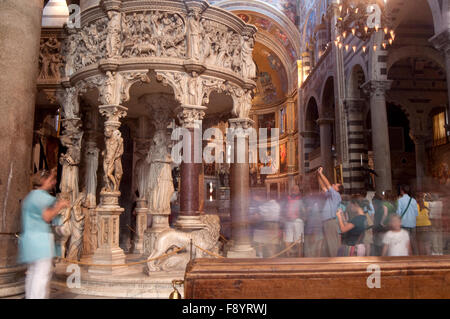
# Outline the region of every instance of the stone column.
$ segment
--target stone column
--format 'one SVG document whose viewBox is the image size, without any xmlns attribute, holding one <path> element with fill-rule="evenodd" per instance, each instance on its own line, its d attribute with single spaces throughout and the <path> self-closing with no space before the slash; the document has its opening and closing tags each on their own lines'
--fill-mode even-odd
<svg viewBox="0 0 450 319">
<path fill-rule="evenodd" d="M 0 2 L 0 86 L 2 91 L 0 102 L 1 115 L 0 124 L 1 135 L 0 140 L 0 148 L 2 156 L 0 163 L 0 288 L 0 298 L 23 294 L 25 266 L 17 266 L 17 239 L 14 234 L 20 231 L 21 202 L 30 189 L 30 168 L 35 104 L 36 81 L 38 76 L 38 62 L 43 0 L 5 0 Z"/>
<path fill-rule="evenodd" d="M 349 185 L 344 185 L 350 189 L 350 193 L 359 193 L 367 188 L 365 184 L 367 174 L 365 170 L 368 159 L 368 154 L 367 143 L 364 128 L 363 109 L 364 111 L 365 100 L 359 99 L 347 99 L 345 102 L 345 108 L 347 112 L 348 123 L 347 128 L 348 126 L 349 172 L 349 179 L 350 177 Z"/>
<path fill-rule="evenodd" d="M 88 211 L 85 221 L 84 238 L 83 242 L 82 260 L 90 261 L 93 254 L 98 247 L 98 235 L 96 207 L 97 207 L 97 198 L 98 172 L 100 152 L 97 143 L 98 132 L 96 131 L 97 125 L 97 111 L 94 118 L 90 124 L 94 125 L 90 127 L 86 131 L 85 154 L 84 153 L 85 160 L 85 180 L 84 184 L 86 189 L 86 200 L 84 205 Z M 94 111 L 91 111 L 89 115 L 93 115 Z"/>
<path fill-rule="evenodd" d="M 138 170 L 135 175 L 138 180 L 136 181 L 139 194 L 139 198 L 136 199 L 136 224 L 134 244 L 134 253 L 140 254 L 144 253 L 144 234 L 147 229 L 148 221 L 151 216 L 149 216 L 148 203 L 145 193 L 146 192 L 148 174 L 149 170 L 149 165 L 146 160 L 146 156 L 148 152 L 150 143 L 149 139 L 139 137 L 136 141 L 136 150 L 135 154 L 140 157 L 135 166 L 135 170 Z M 147 177 L 144 181 L 139 180 L 139 175 L 144 173 Z M 139 118 L 139 126 L 143 125 L 140 123 L 146 118 Z"/>
<path fill-rule="evenodd" d="M 374 156 L 374 161 L 375 171 L 378 176 L 375 177 L 375 187 L 377 192 L 382 193 L 383 191 L 392 190 L 392 178 L 391 165 L 390 146 L 388 124 L 385 93 L 391 87 L 392 81 L 380 80 L 372 80 L 364 84 L 363 88 L 370 93 L 370 104 L 373 148 Z"/>
<path fill-rule="evenodd" d="M 137 198 L 136 209 L 136 224 L 134 244 L 134 253 L 140 254 L 144 253 L 144 234 L 147 229 L 148 221 L 151 216 L 149 216 L 148 206 L 148 202 L 146 198 L 146 192 L 148 185 L 149 164 L 146 160 L 146 157 L 149 150 L 150 142 L 148 135 L 149 128 L 147 118 L 141 116 L 138 120 L 138 137 L 135 142 L 135 148 L 136 146 L 135 154 L 139 157 L 135 167 L 135 176 L 137 189 L 139 192 L 139 198 Z"/>
<path fill-rule="evenodd" d="M 232 143 L 233 153 L 231 168 L 231 208 L 232 238 L 233 244 L 228 252 L 227 257 L 232 258 L 249 258 L 256 257 L 256 253 L 251 244 L 248 219 L 249 201 L 249 137 L 247 129 L 252 128 L 253 121 L 249 119 L 244 119 L 238 118 L 229 120 L 230 128 L 228 142 Z"/>
<path fill-rule="evenodd" d="M 97 216 L 98 236 L 98 247 L 92 259 L 95 264 L 121 264 L 125 263 L 125 255 L 123 251 L 119 246 L 119 228 L 120 214 L 125 210 L 119 206 L 120 193 L 119 188 L 122 175 L 121 159 L 123 152 L 123 140 L 120 134 L 119 128 L 121 124 L 119 120 L 127 115 L 127 108 L 119 105 L 101 105 L 99 108 L 100 113 L 106 117 L 105 125 L 105 145 L 106 149 L 102 152 L 103 157 L 104 181 L 104 186 L 100 194 L 100 202 L 96 209 Z M 107 266 L 103 267 L 90 267 L 89 273 L 110 274 L 122 270 L 122 267 L 116 267 Z"/>
<path fill-rule="evenodd" d="M 207 107 L 190 105 L 182 105 L 181 109 L 178 115 L 183 128 L 190 134 L 189 143 L 184 143 L 184 136 L 183 143 L 184 150 L 190 150 L 190 158 L 182 162 L 180 168 L 181 179 L 180 196 L 180 213 L 176 223 L 176 227 L 183 230 L 194 230 L 203 228 L 205 225 L 200 222 L 200 202 L 199 193 L 201 178 L 201 172 L 203 168 L 201 157 L 195 154 L 195 149 L 201 154 L 202 150 L 202 146 L 201 135 L 202 131 L 201 127 L 202 121 L 205 115 L 204 111 Z"/>
<path fill-rule="evenodd" d="M 426 169 L 427 156 L 426 151 L 426 142 L 429 137 L 425 134 L 420 134 L 412 132 L 410 135 L 415 145 L 416 170 L 416 174 L 417 182 L 416 180 L 417 191 L 423 191 L 424 181 Z"/>
<path fill-rule="evenodd" d="M 298 159 L 295 158 L 295 137 L 294 132 L 296 131 L 295 124 L 295 112 L 294 108 L 298 106 L 294 102 L 294 100 L 291 98 L 287 100 L 287 111 L 288 125 L 287 129 L 288 137 L 287 150 L 288 172 L 288 188 L 287 190 L 290 195 L 291 190 L 295 183 L 295 171 L 296 163 L 295 163 Z"/>
<path fill-rule="evenodd" d="M 303 163 L 303 174 L 306 175 L 310 172 L 310 161 L 309 154 L 314 150 L 315 142 L 318 137 L 318 136 L 317 132 L 313 131 L 302 131 L 304 132 L 300 132 L 300 136 L 302 136 L 303 143 L 301 146 L 302 151 L 303 149 L 303 154 L 304 154 L 302 159 Z"/>
<path fill-rule="evenodd" d="M 334 121 L 332 118 L 321 118 L 317 120 L 317 122 L 320 128 L 320 138 L 321 156 L 322 164 L 324 169 L 325 175 L 330 181 L 330 182 L 334 180 L 333 169 L 332 141 L 332 125 Z"/>
<path fill-rule="evenodd" d="M 450 27 L 441 32 L 430 39 L 430 41 L 436 49 L 440 51 L 444 54 L 446 66 L 446 71 L 448 91 L 449 100 L 450 102 Z M 450 103 L 447 103 L 448 110 L 447 111 L 448 116 L 450 117 Z M 450 132 L 450 124 L 446 126 L 447 132 Z"/>
</svg>

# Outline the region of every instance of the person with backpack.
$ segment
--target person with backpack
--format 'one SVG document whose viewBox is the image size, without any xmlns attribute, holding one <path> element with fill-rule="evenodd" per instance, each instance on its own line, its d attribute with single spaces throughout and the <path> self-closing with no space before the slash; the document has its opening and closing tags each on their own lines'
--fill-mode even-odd
<svg viewBox="0 0 450 319">
<path fill-rule="evenodd" d="M 349 208 L 351 209 L 353 218 L 348 222 L 345 221 L 343 212 L 340 209 L 337 213 L 339 227 L 342 233 L 342 244 L 338 252 L 338 256 L 366 256 L 366 249 L 364 243 L 364 238 L 367 227 L 367 216 L 363 208 L 363 204 L 360 198 L 354 197 L 350 202 Z"/>
<path fill-rule="evenodd" d="M 401 227 L 407 231 L 409 235 L 410 241 L 412 248 L 413 255 L 417 255 L 418 253 L 416 242 L 416 221 L 418 214 L 418 206 L 417 202 L 410 194 L 410 187 L 407 185 L 402 185 L 400 188 L 400 196 L 397 202 L 397 208 L 396 213 L 400 216 L 401 222 Z"/>
</svg>

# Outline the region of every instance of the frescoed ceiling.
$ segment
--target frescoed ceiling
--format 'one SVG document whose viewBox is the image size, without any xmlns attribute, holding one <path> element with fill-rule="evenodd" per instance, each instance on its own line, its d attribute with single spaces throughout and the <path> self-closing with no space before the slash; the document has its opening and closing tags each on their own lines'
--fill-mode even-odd
<svg viewBox="0 0 450 319">
<path fill-rule="evenodd" d="M 279 58 L 269 49 L 260 43 L 256 43 L 254 49 L 253 58 L 257 66 L 257 85 L 256 94 L 253 100 L 253 104 L 256 105 L 272 104 L 285 98 L 288 90 L 288 83 L 286 71 L 283 66 Z"/>
<path fill-rule="evenodd" d="M 236 12 L 236 15 L 241 18 L 244 22 L 255 25 L 258 29 L 258 31 L 264 31 L 270 33 L 279 43 L 283 47 L 284 47 L 287 53 L 290 58 L 292 63 L 295 63 L 296 59 L 297 59 L 295 50 L 285 31 L 276 23 L 268 19 L 249 12 Z"/>
<path fill-rule="evenodd" d="M 296 26 L 298 23 L 298 21 L 296 21 L 298 16 L 297 7 L 297 0 L 263 0 L 265 1 L 261 1 L 274 7 L 285 14 Z M 209 4 L 214 4 L 222 1 L 224 0 L 208 0 Z"/>
</svg>

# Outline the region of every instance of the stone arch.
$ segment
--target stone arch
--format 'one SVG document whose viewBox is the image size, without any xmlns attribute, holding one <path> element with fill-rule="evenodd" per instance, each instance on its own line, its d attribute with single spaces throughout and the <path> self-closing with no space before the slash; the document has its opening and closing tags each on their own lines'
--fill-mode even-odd
<svg viewBox="0 0 450 319">
<path fill-rule="evenodd" d="M 246 14 L 246 12 L 251 13 L 259 17 L 265 18 L 278 25 L 280 30 L 283 30 L 286 34 L 288 40 L 294 51 L 295 52 L 290 52 L 285 46 L 281 45 L 275 35 L 261 28 L 260 27 L 256 35 L 256 41 L 264 45 L 276 54 L 280 59 L 287 74 L 288 80 L 288 91 L 293 92 L 296 88 L 297 79 L 296 66 L 296 61 L 301 54 L 300 42 L 297 40 L 301 38 L 301 35 L 294 23 L 279 10 L 276 8 L 263 2 L 254 0 L 243 1 L 233 0 L 223 0 L 213 4 L 215 6 L 237 14 Z"/>
<path fill-rule="evenodd" d="M 396 99 L 393 99 L 389 97 L 386 97 L 386 101 L 391 104 L 395 106 L 401 110 L 405 115 L 409 122 L 411 128 L 413 125 L 413 124 L 411 120 L 411 112 L 407 106 L 408 103 L 405 101 L 400 101 Z"/>
<path fill-rule="evenodd" d="M 317 108 L 320 115 L 320 100 L 318 95 L 314 92 L 310 92 L 308 96 L 307 94 L 307 99 L 303 100 L 306 102 L 304 103 L 305 107 L 303 109 L 304 115 L 303 113 L 303 118 L 306 119 L 307 111 L 308 111 L 308 107 L 312 99 L 313 100 L 317 106 Z"/>
<path fill-rule="evenodd" d="M 406 6 L 411 5 L 411 1 L 400 1 L 394 4 L 391 8 L 391 12 L 395 12 L 393 16 L 395 23 L 393 27 L 395 29 L 402 24 L 405 18 L 409 18 L 408 11 L 404 9 Z M 431 17 L 433 21 L 431 21 L 435 32 L 436 34 L 440 28 L 439 24 L 441 20 L 442 14 L 440 11 L 438 0 L 414 0 L 417 1 L 422 1 L 429 8 Z M 414 5 L 418 6 L 416 3 Z M 449 1 L 445 0 L 443 1 Z"/>
<path fill-rule="evenodd" d="M 328 74 L 325 78 L 326 78 L 326 81 L 324 81 L 322 86 L 321 93 L 320 115 L 322 117 L 334 117 L 334 85 L 334 79 L 333 75 Z M 324 114 L 328 109 L 332 109 L 333 113 L 328 115 Z M 330 94 L 333 96 L 328 96 Z M 332 105 L 327 105 L 330 104 Z"/>
<path fill-rule="evenodd" d="M 317 104 L 317 99 L 313 96 L 312 96 L 308 99 L 308 103 L 306 104 L 305 113 L 305 117 L 304 115 L 305 122 L 304 126 L 306 131 L 312 131 L 313 128 L 318 127 L 316 121 L 319 117 L 320 111 L 319 104 Z"/>
<path fill-rule="evenodd" d="M 224 0 L 216 3 L 213 5 L 220 8 L 225 9 L 229 11 L 248 11 L 258 13 L 263 15 L 269 18 L 277 23 L 286 31 L 289 38 L 291 42 L 295 47 L 297 55 L 300 56 L 300 46 L 297 39 L 301 38 L 301 35 L 297 28 L 294 24 L 286 15 L 276 8 L 263 2 L 254 0 L 238 1 L 240 0 Z"/>
<path fill-rule="evenodd" d="M 429 59 L 437 63 L 442 69 L 446 68 L 444 59 L 440 53 L 432 48 L 420 46 L 406 46 L 408 47 L 403 47 L 396 49 L 390 50 L 388 57 L 388 61 L 387 66 L 388 73 L 392 66 L 397 62 L 405 58 L 412 57 L 420 57 Z"/>
</svg>

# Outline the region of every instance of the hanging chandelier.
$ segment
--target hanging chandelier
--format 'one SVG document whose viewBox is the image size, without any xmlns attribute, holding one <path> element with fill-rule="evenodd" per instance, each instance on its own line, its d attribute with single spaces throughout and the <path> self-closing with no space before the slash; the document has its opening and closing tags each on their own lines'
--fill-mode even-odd
<svg viewBox="0 0 450 319">
<path fill-rule="evenodd" d="M 365 42 L 375 33 L 381 30 L 385 33 L 381 46 L 386 49 L 388 45 L 392 45 L 395 39 L 395 35 L 387 3 L 387 0 L 337 0 L 338 9 L 337 32 L 338 34 L 335 40 L 335 45 L 341 49 L 344 47 L 348 52 L 350 45 L 345 43 L 346 38 L 350 36 L 356 37 Z M 366 53 L 367 47 L 363 46 L 362 50 Z M 353 51 L 356 52 L 356 46 L 352 46 Z M 378 47 L 376 45 L 372 48 L 376 51 Z"/>
</svg>

